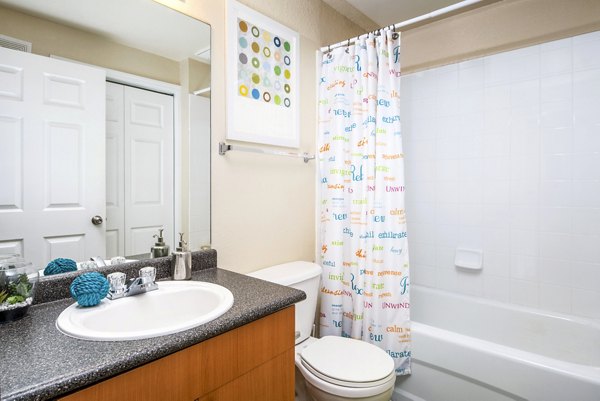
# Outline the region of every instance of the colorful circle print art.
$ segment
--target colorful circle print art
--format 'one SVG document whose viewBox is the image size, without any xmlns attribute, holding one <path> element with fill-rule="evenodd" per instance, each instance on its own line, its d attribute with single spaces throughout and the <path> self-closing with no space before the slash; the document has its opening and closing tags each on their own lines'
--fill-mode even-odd
<svg viewBox="0 0 600 401">
<path fill-rule="evenodd" d="M 291 41 L 238 18 L 238 42 L 237 46 L 238 52 L 238 95 L 247 98 L 284 107 L 290 107 L 292 96 L 292 68 L 293 58 Z"/>
</svg>

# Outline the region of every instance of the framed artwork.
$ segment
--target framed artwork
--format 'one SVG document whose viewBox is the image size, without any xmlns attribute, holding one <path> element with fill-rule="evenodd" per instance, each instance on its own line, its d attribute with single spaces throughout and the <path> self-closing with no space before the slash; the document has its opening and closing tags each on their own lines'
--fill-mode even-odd
<svg viewBox="0 0 600 401">
<path fill-rule="evenodd" d="M 233 0 L 229 0 L 227 12 L 227 134 L 228 139 L 295 148 L 299 147 L 299 37 L 298 33 Z"/>
</svg>

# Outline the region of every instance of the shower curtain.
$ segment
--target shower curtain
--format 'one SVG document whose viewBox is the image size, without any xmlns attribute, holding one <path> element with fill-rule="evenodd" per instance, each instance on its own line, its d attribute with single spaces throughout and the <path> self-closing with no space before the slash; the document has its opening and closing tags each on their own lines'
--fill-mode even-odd
<svg viewBox="0 0 600 401">
<path fill-rule="evenodd" d="M 337 48 L 322 55 L 319 89 L 319 130 L 320 230 L 320 260 L 323 270 L 321 289 L 320 336 L 335 335 L 364 340 L 381 348 L 394 358 L 397 375 L 410 374 L 409 265 L 404 206 L 404 170 L 400 116 L 400 34 L 385 30 L 380 36 L 371 35 L 351 45 Z"/>
</svg>

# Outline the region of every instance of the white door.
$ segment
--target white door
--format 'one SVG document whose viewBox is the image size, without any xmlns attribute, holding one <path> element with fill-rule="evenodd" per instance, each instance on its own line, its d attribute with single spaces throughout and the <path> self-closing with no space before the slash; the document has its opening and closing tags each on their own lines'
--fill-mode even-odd
<svg viewBox="0 0 600 401">
<path fill-rule="evenodd" d="M 21 254 L 42 269 L 49 260 L 60 257 L 82 260 L 105 253 L 104 224 L 92 225 L 92 216 L 105 217 L 105 73 L 99 69 L 8 49 L 0 48 L 0 253 L 12 252 Z"/>
<path fill-rule="evenodd" d="M 127 86 L 124 87 L 125 179 L 125 255 L 148 253 L 155 240 L 152 236 L 157 233 L 159 228 L 164 228 L 164 238 L 169 245 L 173 246 L 170 240 L 173 236 L 174 213 L 173 174 L 173 139 L 174 109 L 172 96 Z"/>
<path fill-rule="evenodd" d="M 125 162 L 124 151 L 125 140 L 124 127 L 124 85 L 107 82 L 106 87 L 106 216 L 106 257 L 125 256 L 125 200 L 124 167 Z"/>
<path fill-rule="evenodd" d="M 153 237 L 160 228 L 164 228 L 165 240 L 169 243 L 172 237 L 174 216 L 173 205 L 173 100 L 172 96 L 115 83 L 108 82 L 106 96 L 106 169 L 107 257 L 142 254 L 148 252 L 155 241 Z"/>
</svg>

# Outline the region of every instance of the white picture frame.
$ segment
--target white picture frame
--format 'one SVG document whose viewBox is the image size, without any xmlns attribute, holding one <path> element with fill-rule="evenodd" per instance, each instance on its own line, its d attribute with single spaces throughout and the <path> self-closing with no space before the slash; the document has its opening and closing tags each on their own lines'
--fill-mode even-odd
<svg viewBox="0 0 600 401">
<path fill-rule="evenodd" d="M 299 82 L 299 33 L 233 0 L 228 0 L 227 7 L 226 86 L 227 96 L 227 139 L 285 147 L 299 148 L 299 115 L 300 109 Z"/>
</svg>

